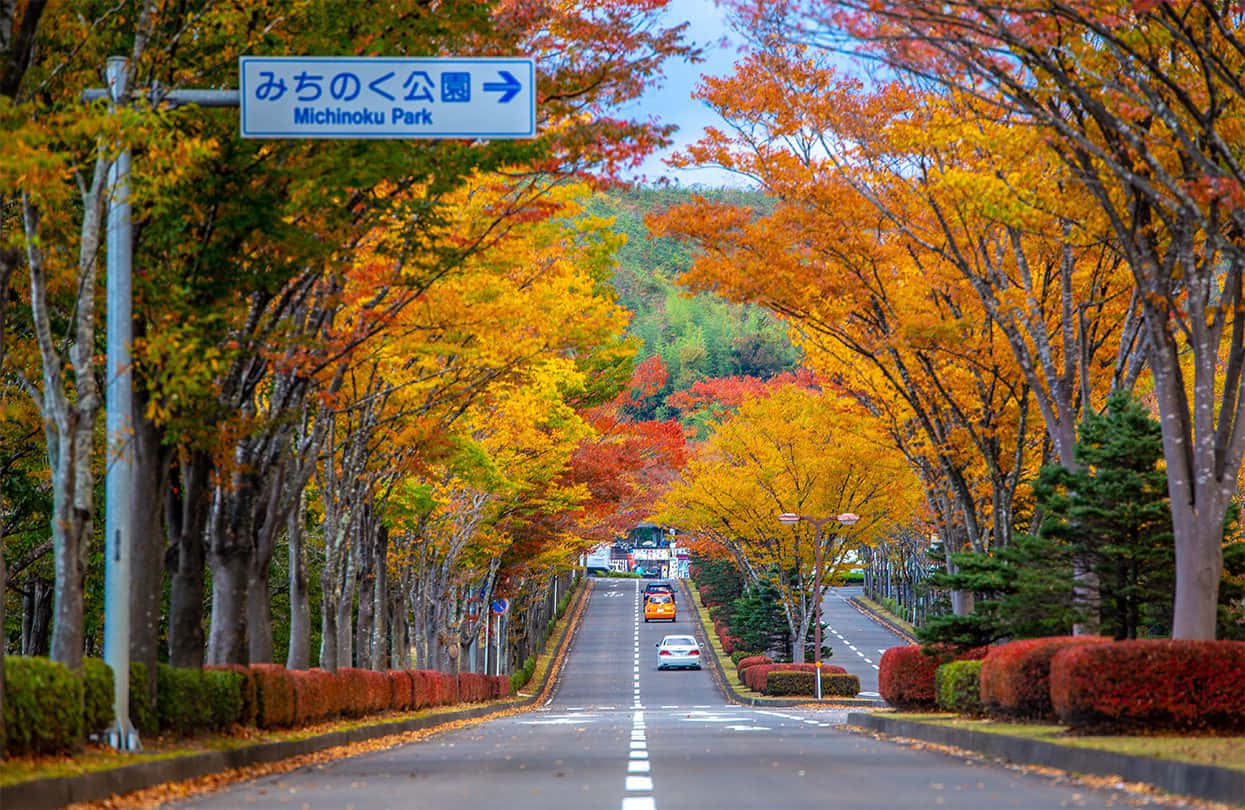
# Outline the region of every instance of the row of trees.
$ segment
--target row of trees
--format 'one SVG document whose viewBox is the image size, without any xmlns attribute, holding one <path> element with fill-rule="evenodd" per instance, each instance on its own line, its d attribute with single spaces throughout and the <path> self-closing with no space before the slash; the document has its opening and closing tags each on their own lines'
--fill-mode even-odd
<svg viewBox="0 0 1245 810">
<path fill-rule="evenodd" d="M 1117 392 L 1139 392 L 1158 410 L 1176 569 L 1172 633 L 1177 638 L 1213 638 L 1228 506 L 1237 495 L 1245 442 L 1245 302 L 1242 291 L 1240 85 L 1242 13 L 1236 6 L 1191 1 L 1060 5 L 1041 2 L 739 2 L 733 4 L 752 48 L 733 76 L 706 80 L 699 93 L 727 122 L 681 156 L 685 163 L 723 166 L 753 178 L 778 201 L 772 212 L 702 198 L 649 220 L 656 232 L 692 239 L 703 251 L 684 282 L 768 307 L 788 319 L 822 384 L 854 399 L 918 476 L 934 531 L 951 551 L 997 552 L 1043 519 L 1029 484 L 1045 461 L 1077 473 L 1077 426 Z M 839 68 L 843 51 L 884 65 L 883 81 L 865 84 Z M 1091 559 L 1073 561 L 1082 600 L 1095 601 L 1100 586 Z M 958 590 L 951 595 L 956 614 L 972 612 L 972 593 Z"/>
<path fill-rule="evenodd" d="M 554 572 L 589 542 L 636 520 L 645 488 L 682 460 L 679 427 L 624 419 L 635 347 L 622 336 L 628 319 L 607 287 L 618 237 L 581 210 L 593 177 L 611 176 L 666 139 L 662 126 L 612 118 L 607 111 L 638 94 L 668 56 L 687 54 L 680 31 L 657 23 L 663 3 L 456 2 L 387 4 L 383 13 L 346 0 L 233 4 L 141 2 L 116 5 L 76 2 L 0 4 L 0 534 L 9 568 L 0 567 L 1 604 L 20 606 L 24 652 L 44 652 L 74 668 L 100 635 L 101 481 L 101 218 L 111 201 L 105 174 L 121 142 L 134 150 L 136 410 L 128 416 L 136 457 L 132 656 L 153 666 L 158 657 L 179 666 L 284 660 L 291 666 L 451 667 L 459 650 L 481 635 L 480 601 L 499 594 L 536 602 Z M 539 137 L 529 141 L 243 141 L 234 114 L 162 108 L 158 88 L 234 86 L 239 55 L 325 53 L 349 55 L 528 54 L 538 59 Z M 131 104 L 115 110 L 81 101 L 83 89 L 100 85 L 104 57 L 128 54 Z"/>
</svg>

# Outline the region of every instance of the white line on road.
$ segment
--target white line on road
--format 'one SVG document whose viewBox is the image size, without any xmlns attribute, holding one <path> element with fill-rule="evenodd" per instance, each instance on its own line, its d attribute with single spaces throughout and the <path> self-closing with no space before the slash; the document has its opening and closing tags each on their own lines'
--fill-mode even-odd
<svg viewBox="0 0 1245 810">
<path fill-rule="evenodd" d="M 643 791 L 647 792 L 652 791 L 653 787 L 652 777 L 628 775 L 625 781 L 625 789 L 630 792 L 634 792 Z"/>
<path fill-rule="evenodd" d="M 656 806 L 653 797 L 627 797 L 622 799 L 621 810 L 655 810 Z"/>
</svg>

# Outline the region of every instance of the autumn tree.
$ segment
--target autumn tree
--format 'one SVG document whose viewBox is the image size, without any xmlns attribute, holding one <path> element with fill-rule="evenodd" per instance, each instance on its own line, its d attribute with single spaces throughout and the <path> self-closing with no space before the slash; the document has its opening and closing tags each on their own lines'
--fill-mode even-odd
<svg viewBox="0 0 1245 810">
<path fill-rule="evenodd" d="M 658 519 L 725 548 L 750 583 L 767 583 L 779 593 L 792 639 L 794 660 L 802 662 L 813 609 L 828 582 L 847 565 L 847 552 L 868 545 L 877 534 L 906 519 L 920 491 L 903 458 L 894 451 L 856 403 L 840 396 L 792 386 L 779 386 L 764 395 L 747 400 L 700 445 L 681 476 L 660 503 Z M 861 514 L 861 522 L 851 527 L 826 532 L 822 538 L 823 580 L 817 581 L 814 568 L 814 530 L 802 523 L 790 528 L 779 524 L 776 515 L 788 512 L 821 517 L 850 511 Z"/>
<path fill-rule="evenodd" d="M 1242 10 L 1200 0 L 1082 5 L 1035 2 L 980 2 L 932 3 L 921 0 L 866 4 L 848 0 L 830 5 L 795 1 L 776 8 L 749 2 L 755 20 L 779 37 L 775 13 L 798 27 L 790 37 L 835 48 L 850 47 L 842 35 L 855 36 L 859 52 L 924 81 L 996 99 L 1038 129 L 1111 226 L 1116 248 L 1132 273 L 1142 310 L 1163 435 L 1177 566 L 1174 638 L 1214 638 L 1217 587 L 1222 574 L 1222 522 L 1235 492 L 1245 446 L 1245 391 L 1241 379 L 1245 355 L 1245 327 L 1241 317 L 1243 257 L 1241 232 L 1243 173 L 1240 150 Z"/>
</svg>

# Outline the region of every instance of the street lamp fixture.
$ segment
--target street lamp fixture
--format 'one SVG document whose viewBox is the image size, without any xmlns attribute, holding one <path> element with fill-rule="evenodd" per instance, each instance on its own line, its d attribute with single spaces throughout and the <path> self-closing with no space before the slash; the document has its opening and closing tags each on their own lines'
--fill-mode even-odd
<svg viewBox="0 0 1245 810">
<path fill-rule="evenodd" d="M 814 591 L 815 657 L 815 695 L 817 700 L 822 700 L 821 675 L 821 655 L 822 647 L 821 624 L 822 580 L 822 527 L 833 521 L 845 525 L 851 525 L 859 521 L 859 515 L 846 512 L 838 515 L 818 518 L 792 513 L 782 513 L 777 516 L 777 520 L 784 525 L 793 525 L 801 521 L 808 522 L 814 526 L 815 534 L 815 586 Z"/>
</svg>

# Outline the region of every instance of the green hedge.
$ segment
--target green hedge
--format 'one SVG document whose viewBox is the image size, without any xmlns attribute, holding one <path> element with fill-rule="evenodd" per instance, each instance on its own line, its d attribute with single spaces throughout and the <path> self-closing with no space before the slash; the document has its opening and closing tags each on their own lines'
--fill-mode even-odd
<svg viewBox="0 0 1245 810">
<path fill-rule="evenodd" d="M 511 674 L 511 692 L 515 693 L 529 681 L 533 675 L 536 665 L 536 658 L 530 655 L 525 661 L 522 667 Z"/>
<path fill-rule="evenodd" d="M 60 753 L 78 747 L 83 737 L 83 680 L 64 666 L 45 658 L 6 656 L 4 660 L 5 679 L 4 724 L 6 735 L 6 751 L 8 755 Z"/>
<path fill-rule="evenodd" d="M 130 665 L 129 710 L 130 721 L 142 736 L 155 736 L 159 731 L 159 725 L 156 710 L 150 695 L 147 690 L 147 668 L 142 662 L 132 661 Z"/>
<path fill-rule="evenodd" d="M 105 733 L 114 720 L 114 680 L 111 668 L 101 659 L 88 657 L 83 659 L 83 669 L 82 674 L 84 694 L 83 719 L 83 732 L 87 735 Z"/>
<path fill-rule="evenodd" d="M 951 661 L 938 667 L 935 673 L 935 695 L 937 706 L 944 710 L 969 715 L 982 715 L 986 711 L 980 695 L 980 676 L 982 664 L 981 660 Z"/>
<path fill-rule="evenodd" d="M 245 702 L 244 695 L 246 678 L 242 673 L 226 670 L 203 670 L 202 677 L 210 703 L 209 719 L 211 728 L 221 731 L 229 730 L 234 724 L 243 723 Z"/>
<path fill-rule="evenodd" d="M 161 732 L 185 735 L 191 735 L 203 729 L 211 727 L 212 703 L 204 671 L 191 668 L 176 668 L 163 664 L 157 664 L 157 716 Z"/>
<path fill-rule="evenodd" d="M 730 656 L 732 663 L 738 666 L 739 662 L 744 658 L 765 656 L 763 652 L 759 652 L 743 650 L 735 650 Z"/>
<path fill-rule="evenodd" d="M 767 673 L 764 693 L 768 695 L 793 695 L 814 696 L 816 684 L 814 680 L 816 673 L 809 671 L 784 671 L 780 670 Z M 833 696 L 856 697 L 861 690 L 858 676 L 847 674 L 831 674 L 823 672 L 821 684 L 823 697 Z"/>
</svg>

